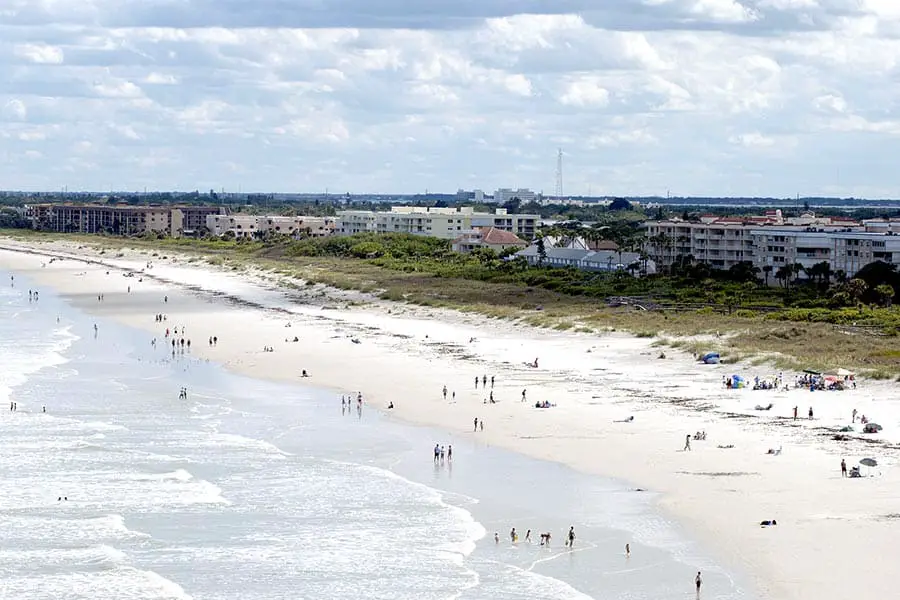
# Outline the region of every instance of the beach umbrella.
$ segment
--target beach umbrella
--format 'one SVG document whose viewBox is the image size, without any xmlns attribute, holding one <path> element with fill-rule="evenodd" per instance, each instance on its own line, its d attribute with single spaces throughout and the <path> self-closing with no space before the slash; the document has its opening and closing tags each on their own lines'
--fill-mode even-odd
<svg viewBox="0 0 900 600">
<path fill-rule="evenodd" d="M 875 466 L 877 465 L 877 461 L 873 458 L 865 458 L 861 460 L 860 459 L 860 464 L 870 468 Z"/>
</svg>

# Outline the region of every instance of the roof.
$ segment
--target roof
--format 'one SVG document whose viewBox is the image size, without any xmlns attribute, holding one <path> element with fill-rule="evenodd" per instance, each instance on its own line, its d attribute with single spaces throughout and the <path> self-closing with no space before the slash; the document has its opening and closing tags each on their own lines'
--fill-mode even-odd
<svg viewBox="0 0 900 600">
<path fill-rule="evenodd" d="M 615 251 L 619 249 L 618 243 L 610 240 L 602 240 L 597 242 L 589 242 L 589 246 L 594 250 L 603 251 Z"/>
<path fill-rule="evenodd" d="M 504 245 L 508 246 L 515 245 L 525 245 L 524 241 L 514 234 L 510 232 L 491 227 L 489 228 L 481 228 L 482 236 L 482 243 L 490 245 Z"/>
</svg>

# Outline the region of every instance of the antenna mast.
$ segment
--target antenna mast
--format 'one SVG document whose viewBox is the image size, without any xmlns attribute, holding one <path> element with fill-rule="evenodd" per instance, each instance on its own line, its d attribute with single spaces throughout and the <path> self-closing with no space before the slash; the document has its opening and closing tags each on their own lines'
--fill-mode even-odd
<svg viewBox="0 0 900 600">
<path fill-rule="evenodd" d="M 556 185 L 555 194 L 558 201 L 563 201 L 563 152 L 561 148 L 558 150 L 556 172 Z"/>
</svg>

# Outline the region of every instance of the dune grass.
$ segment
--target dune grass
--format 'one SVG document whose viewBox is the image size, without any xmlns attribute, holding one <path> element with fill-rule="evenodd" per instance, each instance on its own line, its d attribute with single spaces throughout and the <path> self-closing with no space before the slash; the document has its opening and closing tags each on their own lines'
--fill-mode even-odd
<svg viewBox="0 0 900 600">
<path fill-rule="evenodd" d="M 711 309 L 646 311 L 629 308 L 608 308 L 601 298 L 579 295 L 571 295 L 517 282 L 485 281 L 438 276 L 428 272 L 388 268 L 363 259 L 297 255 L 289 256 L 266 248 L 262 243 L 210 240 L 156 240 L 80 235 L 61 235 L 22 230 L 0 231 L 0 235 L 34 243 L 64 240 L 114 253 L 129 247 L 158 257 L 177 252 L 186 262 L 203 263 L 234 270 L 257 268 L 282 276 L 292 288 L 318 283 L 338 289 L 365 292 L 384 300 L 459 311 L 518 322 L 530 326 L 585 335 L 594 335 L 620 331 L 656 341 L 655 345 L 695 355 L 717 350 L 727 362 L 745 361 L 755 365 L 787 370 L 849 368 L 874 378 L 893 378 L 900 374 L 900 352 L 895 328 L 860 328 L 812 320 L 794 321 L 790 317 L 809 319 L 820 316 L 797 310 L 770 314 L 741 310 L 728 313 Z M 859 311 L 870 320 L 873 315 L 888 324 L 900 320 L 900 312 L 896 308 Z"/>
</svg>

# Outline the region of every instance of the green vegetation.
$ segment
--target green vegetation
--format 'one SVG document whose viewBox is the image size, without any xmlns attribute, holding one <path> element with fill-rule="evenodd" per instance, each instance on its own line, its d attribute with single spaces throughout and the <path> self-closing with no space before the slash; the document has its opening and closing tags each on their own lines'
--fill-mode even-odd
<svg viewBox="0 0 900 600">
<path fill-rule="evenodd" d="M 283 239 L 253 240 L 122 238 L 117 237 L 45 234 L 14 229 L 0 234 L 35 241 L 62 239 L 106 248 L 109 252 L 129 246 L 162 256 L 172 251 L 231 269 L 261 267 L 288 278 L 377 294 L 383 299 L 480 313 L 495 318 L 513 319 L 533 326 L 581 332 L 627 331 L 693 353 L 717 350 L 728 360 L 765 360 L 783 368 L 807 367 L 825 369 L 841 366 L 866 370 L 871 374 L 900 372 L 900 352 L 895 350 L 900 323 L 900 311 L 891 304 L 900 277 L 890 265 L 878 262 L 863 269 L 856 278 L 818 277 L 813 283 L 801 285 L 791 279 L 776 287 L 765 286 L 752 266 L 742 264 L 728 272 L 714 272 L 698 264 L 681 265 L 669 275 L 635 278 L 626 272 L 596 273 L 573 269 L 531 268 L 523 260 L 481 249 L 466 256 L 451 251 L 449 242 L 420 236 L 363 234 L 356 236 L 298 240 Z M 608 298 L 626 298 L 633 306 L 609 306 Z"/>
</svg>

